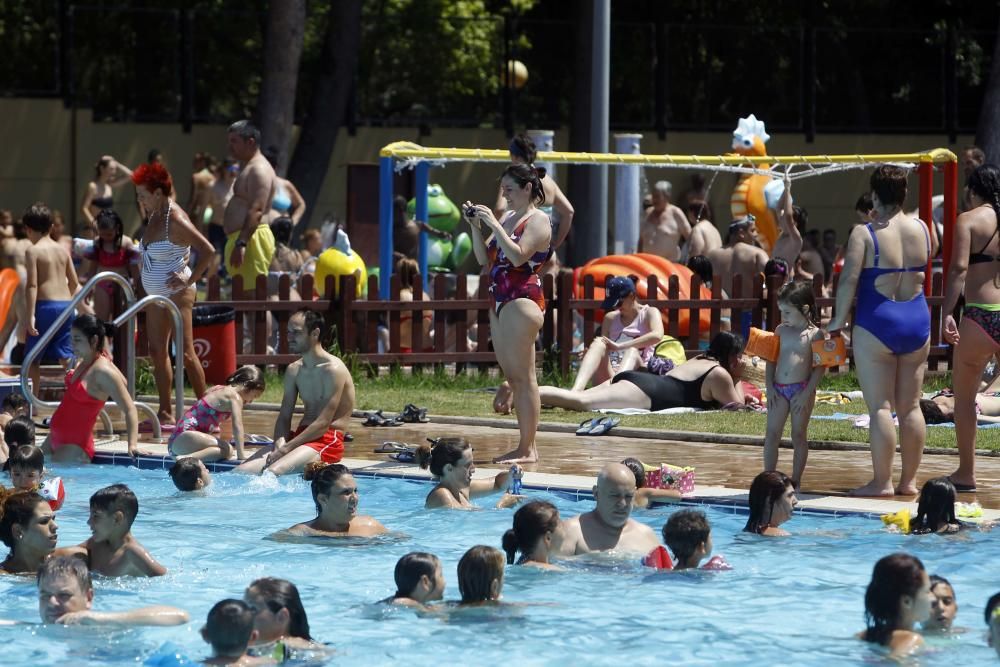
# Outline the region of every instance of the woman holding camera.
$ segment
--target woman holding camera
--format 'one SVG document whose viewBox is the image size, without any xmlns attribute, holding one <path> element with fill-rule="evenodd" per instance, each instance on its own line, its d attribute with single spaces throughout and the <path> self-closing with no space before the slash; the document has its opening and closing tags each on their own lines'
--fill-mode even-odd
<svg viewBox="0 0 1000 667">
<path fill-rule="evenodd" d="M 545 304 L 538 272 L 552 254 L 550 222 L 547 215 L 535 207 L 544 202 L 544 193 L 537 172 L 526 164 L 513 164 L 506 168 L 501 179 L 501 192 L 507 203 L 507 213 L 498 222 L 489 206 L 465 202 L 464 209 L 472 231 L 473 249 L 478 261 L 489 268 L 489 284 L 493 302 L 490 312 L 492 339 L 499 364 L 512 389 L 520 434 L 518 449 L 496 458 L 494 462 L 534 462 L 539 460 L 534 440 L 539 420 L 540 404 L 535 365 L 535 341 L 542 325 Z"/>
</svg>

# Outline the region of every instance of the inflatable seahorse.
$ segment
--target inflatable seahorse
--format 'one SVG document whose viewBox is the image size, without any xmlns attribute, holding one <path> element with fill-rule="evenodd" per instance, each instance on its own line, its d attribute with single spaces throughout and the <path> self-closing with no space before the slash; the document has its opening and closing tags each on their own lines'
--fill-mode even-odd
<svg viewBox="0 0 1000 667">
<path fill-rule="evenodd" d="M 742 175 L 731 196 L 731 212 L 734 220 L 751 214 L 755 217 L 759 240 L 764 249 L 769 252 L 778 236 L 779 230 L 774 210 L 784 189 L 782 181 L 763 174 Z M 739 119 L 738 125 L 733 134 L 732 148 L 738 155 L 755 156 L 763 156 L 767 155 L 765 144 L 770 138 L 765 129 L 764 123 L 751 114 L 746 118 Z M 758 164 L 758 168 L 767 170 L 770 165 Z"/>
</svg>

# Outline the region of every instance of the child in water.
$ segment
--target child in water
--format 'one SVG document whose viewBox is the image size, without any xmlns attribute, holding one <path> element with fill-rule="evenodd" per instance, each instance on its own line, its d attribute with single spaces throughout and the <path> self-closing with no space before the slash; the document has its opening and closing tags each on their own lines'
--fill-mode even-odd
<svg viewBox="0 0 1000 667">
<path fill-rule="evenodd" d="M 911 532 L 915 534 L 938 533 L 949 533 L 958 532 L 961 527 L 955 514 L 956 490 L 952 482 L 946 477 L 940 477 L 926 481 L 921 489 L 919 497 L 917 514 L 911 527 Z"/>
<path fill-rule="evenodd" d="M 811 321 L 817 312 L 811 284 L 802 281 L 785 284 L 778 293 L 778 303 L 782 320 L 775 332 L 781 342 L 777 363 L 768 362 L 766 368 L 767 404 L 767 427 L 764 451 L 764 471 L 775 470 L 778 465 L 778 449 L 786 421 L 791 414 L 791 437 L 794 448 L 792 481 L 797 490 L 800 486 L 808 454 L 807 429 L 815 401 L 816 388 L 825 370 L 821 367 L 813 368 L 812 342 L 823 339 L 823 332 Z"/>
<path fill-rule="evenodd" d="M 946 579 L 937 575 L 930 575 L 930 589 L 933 596 L 931 616 L 922 624 L 923 631 L 928 632 L 947 633 L 952 632 L 952 628 L 958 609 L 957 599 L 951 583 Z"/>
<path fill-rule="evenodd" d="M 244 430 L 242 420 L 242 408 L 260 397 L 266 387 L 263 373 L 256 366 L 243 366 L 226 379 L 225 385 L 213 387 L 188 410 L 177 424 L 168 442 L 168 451 L 173 458 L 192 457 L 207 461 L 225 460 L 231 457 L 232 449 L 229 442 L 211 435 L 211 429 L 227 419 L 232 418 L 233 443 L 239 460 L 246 459 L 244 448 Z"/>
<path fill-rule="evenodd" d="M 497 549 L 489 546 L 477 545 L 468 550 L 461 558 L 458 565 L 458 579 L 461 598 L 460 606 L 469 606 L 495 604 L 499 602 L 502 596 L 505 560 L 504 554 Z"/>
</svg>

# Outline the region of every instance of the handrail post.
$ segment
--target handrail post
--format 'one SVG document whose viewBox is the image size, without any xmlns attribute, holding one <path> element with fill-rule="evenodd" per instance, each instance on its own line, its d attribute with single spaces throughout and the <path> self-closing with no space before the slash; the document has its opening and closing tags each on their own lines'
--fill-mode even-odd
<svg viewBox="0 0 1000 667">
<path fill-rule="evenodd" d="M 184 335 L 183 320 L 178 306 L 169 298 L 159 295 L 149 295 L 134 303 L 113 321 L 114 326 L 119 326 L 130 319 L 136 314 L 151 304 L 157 304 L 166 307 L 170 312 L 173 320 L 174 328 L 175 368 L 174 374 L 175 380 L 175 409 L 178 416 L 182 415 L 184 411 Z M 159 429 L 158 419 L 154 424 Z"/>
<path fill-rule="evenodd" d="M 35 395 L 33 390 L 29 388 L 29 377 L 24 371 L 35 362 L 55 336 L 64 323 L 72 316 L 78 304 L 82 302 L 96 286 L 100 282 L 110 280 L 120 285 L 125 293 L 127 302 L 131 304 L 135 299 L 135 294 L 131 284 L 126 278 L 115 272 L 106 271 L 95 274 L 73 298 L 67 307 L 56 319 L 46 332 L 42 334 L 34 347 L 25 357 L 22 363 L 22 371 L 20 381 L 23 395 L 29 400 L 34 407 L 58 407 L 59 402 L 43 401 Z M 129 338 L 133 347 L 130 354 L 131 364 L 130 391 L 134 390 L 134 335 Z"/>
</svg>

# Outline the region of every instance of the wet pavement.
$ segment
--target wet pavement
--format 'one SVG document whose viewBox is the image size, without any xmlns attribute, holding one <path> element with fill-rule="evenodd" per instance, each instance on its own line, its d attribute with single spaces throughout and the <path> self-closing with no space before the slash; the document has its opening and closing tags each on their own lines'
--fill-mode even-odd
<svg viewBox="0 0 1000 667">
<path fill-rule="evenodd" d="M 613 433 L 600 436 L 575 436 L 567 424 L 552 424 L 551 428 L 565 429 L 569 432 L 540 431 L 536 438 L 541 461 L 523 466 L 529 471 L 588 476 L 594 476 L 606 462 L 635 457 L 649 464 L 665 463 L 696 467 L 697 484 L 746 489 L 762 468 L 762 446 L 756 445 L 720 444 L 617 436 Z M 442 417 L 427 424 L 410 424 L 394 427 L 363 427 L 361 419 L 355 419 L 350 431 L 355 440 L 345 446 L 345 457 L 376 461 L 388 461 L 387 455 L 372 452 L 382 442 L 391 440 L 414 444 L 424 443 L 428 437 L 464 436 L 474 445 L 476 465 L 493 467 L 492 458 L 516 448 L 518 432 L 512 428 L 469 423 L 444 423 L 453 420 L 464 422 L 496 422 L 490 419 L 478 420 Z M 804 492 L 827 495 L 842 494 L 869 481 L 871 477 L 871 459 L 867 447 L 857 451 L 811 450 L 802 485 Z M 979 492 L 960 494 L 959 499 L 968 502 L 976 500 L 986 507 L 1000 509 L 1000 456 L 979 455 L 977 462 Z M 924 455 L 918 482 L 953 472 L 957 464 L 957 453 Z M 249 411 L 245 414 L 247 432 L 272 434 L 274 421 L 273 413 Z M 791 470 L 792 449 L 781 448 L 779 469 Z M 898 479 L 899 457 L 897 452 L 894 476 Z"/>
</svg>

